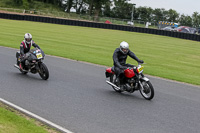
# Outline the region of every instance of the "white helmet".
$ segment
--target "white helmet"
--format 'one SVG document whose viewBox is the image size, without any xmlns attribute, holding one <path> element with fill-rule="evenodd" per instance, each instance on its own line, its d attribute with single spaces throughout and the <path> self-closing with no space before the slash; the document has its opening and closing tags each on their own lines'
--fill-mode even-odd
<svg viewBox="0 0 200 133">
<path fill-rule="evenodd" d="M 123 54 L 127 54 L 129 50 L 129 44 L 126 42 L 124 41 L 120 43 L 120 50 Z"/>
<path fill-rule="evenodd" d="M 26 33 L 24 37 L 25 43 L 30 44 L 32 39 L 32 35 L 30 33 Z"/>
</svg>

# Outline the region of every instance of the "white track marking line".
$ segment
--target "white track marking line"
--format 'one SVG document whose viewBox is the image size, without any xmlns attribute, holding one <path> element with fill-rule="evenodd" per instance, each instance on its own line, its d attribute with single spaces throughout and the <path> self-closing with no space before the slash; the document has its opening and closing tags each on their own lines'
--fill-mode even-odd
<svg viewBox="0 0 200 133">
<path fill-rule="evenodd" d="M 74 133 L 62 127 L 47 120 L 41 117 L 26 110 L 16 105 L 5 100 L 1 98 L 0 97 L 0 101 L 5 104 L 23 113 L 42 122 L 58 130 L 59 131 L 63 132 L 64 133 Z"/>
</svg>

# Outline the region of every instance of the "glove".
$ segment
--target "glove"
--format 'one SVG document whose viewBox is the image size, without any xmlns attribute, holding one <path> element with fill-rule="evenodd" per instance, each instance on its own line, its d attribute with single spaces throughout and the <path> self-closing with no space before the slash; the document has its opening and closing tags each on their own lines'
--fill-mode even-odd
<svg viewBox="0 0 200 133">
<path fill-rule="evenodd" d="M 19 57 L 22 59 L 25 57 L 25 54 L 24 54 Z"/>
<path fill-rule="evenodd" d="M 20 58 L 21 62 L 25 60 L 26 56 L 24 53 L 23 56 L 22 54 Z"/>
<path fill-rule="evenodd" d="M 138 63 L 143 64 L 145 62 L 142 60 L 138 60 Z"/>
</svg>

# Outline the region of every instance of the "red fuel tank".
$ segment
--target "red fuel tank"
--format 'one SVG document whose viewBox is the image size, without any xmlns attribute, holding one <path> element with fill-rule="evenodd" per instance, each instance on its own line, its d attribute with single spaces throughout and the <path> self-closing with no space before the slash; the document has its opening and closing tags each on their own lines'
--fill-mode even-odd
<svg viewBox="0 0 200 133">
<path fill-rule="evenodd" d="M 125 72 L 124 73 L 127 78 L 131 78 L 135 76 L 135 74 L 133 70 L 134 69 L 127 69 L 123 71 Z"/>
</svg>

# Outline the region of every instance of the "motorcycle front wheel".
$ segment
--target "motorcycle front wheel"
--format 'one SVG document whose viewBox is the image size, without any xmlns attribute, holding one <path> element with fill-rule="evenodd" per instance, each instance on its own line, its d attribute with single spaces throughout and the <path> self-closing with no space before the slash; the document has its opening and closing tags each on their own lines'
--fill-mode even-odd
<svg viewBox="0 0 200 133">
<path fill-rule="evenodd" d="M 114 74 L 113 73 L 110 77 L 110 82 L 111 82 L 116 85 L 114 82 L 116 78 L 116 75 Z M 116 88 L 112 86 L 112 87 L 116 92 L 121 93 L 122 91 L 121 90 L 117 90 Z"/>
<path fill-rule="evenodd" d="M 39 74 L 42 79 L 47 80 L 49 77 L 49 72 L 47 66 L 43 63 L 41 63 L 39 67 L 40 67 L 40 71 Z"/>
<path fill-rule="evenodd" d="M 140 86 L 140 92 L 143 97 L 148 100 L 151 100 L 154 96 L 154 90 L 153 86 L 150 81 L 141 81 Z"/>
</svg>

